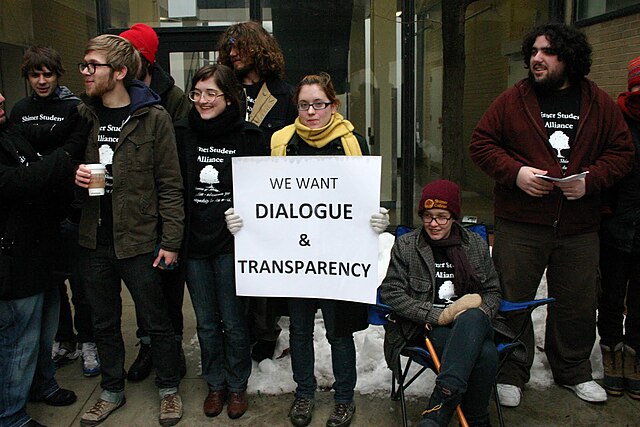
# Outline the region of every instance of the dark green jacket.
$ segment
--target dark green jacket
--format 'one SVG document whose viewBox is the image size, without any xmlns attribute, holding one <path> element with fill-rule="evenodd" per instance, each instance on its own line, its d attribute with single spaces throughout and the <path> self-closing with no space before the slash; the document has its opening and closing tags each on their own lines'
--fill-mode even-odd
<svg viewBox="0 0 640 427">
<path fill-rule="evenodd" d="M 164 250 L 178 252 L 182 242 L 184 214 L 183 205 L 182 184 L 172 121 L 165 109 L 159 105 L 159 97 L 141 82 L 135 81 L 129 89 L 131 100 L 131 113 L 122 128 L 113 156 L 112 170 L 114 179 L 112 198 L 114 245 L 117 258 L 122 259 L 152 252 L 158 241 Z M 84 197 L 79 232 L 79 244 L 85 248 L 95 249 L 97 242 L 97 230 L 100 219 L 100 197 Z M 93 122 L 86 151 L 85 163 L 99 163 L 99 156 L 97 139 L 99 123 L 91 100 L 79 106 L 80 114 Z"/>
</svg>

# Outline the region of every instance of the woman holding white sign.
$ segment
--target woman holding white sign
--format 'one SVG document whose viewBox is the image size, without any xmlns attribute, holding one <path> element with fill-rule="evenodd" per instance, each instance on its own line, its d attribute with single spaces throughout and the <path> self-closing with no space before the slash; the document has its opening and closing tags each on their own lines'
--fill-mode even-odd
<svg viewBox="0 0 640 427">
<path fill-rule="evenodd" d="M 355 413 L 354 392 L 356 381 L 356 354 L 352 333 L 368 327 L 366 305 L 351 302 L 321 299 L 290 298 L 289 303 L 290 327 L 290 345 L 293 375 L 297 387 L 294 401 L 289 414 L 290 422 L 296 426 L 307 426 L 311 421 L 317 384 L 314 375 L 314 355 L 313 338 L 315 313 L 320 307 L 324 318 L 327 335 L 331 348 L 335 396 L 335 407 L 326 424 L 329 427 L 349 426 Z M 286 127 L 274 134 L 271 141 L 271 156 L 314 155 L 340 155 L 357 156 L 369 154 L 368 145 L 362 136 L 353 132 L 354 126 L 336 111 L 340 105 L 329 74 L 307 75 L 298 85 L 293 97 L 299 114 L 294 124 Z M 379 233 L 383 232 L 389 224 L 387 211 L 382 208 L 371 217 L 371 226 Z"/>
<path fill-rule="evenodd" d="M 187 284 L 196 316 L 198 337 L 201 349 L 202 375 L 208 383 L 208 394 L 203 405 L 204 414 L 210 417 L 219 416 L 226 402 L 228 416 L 233 419 L 241 417 L 248 408 L 246 389 L 251 370 L 250 338 L 245 309 L 245 299 L 237 296 L 235 286 L 233 236 L 226 227 L 224 212 L 232 206 L 232 157 L 267 154 L 262 132 L 254 125 L 244 122 L 240 109 L 242 89 L 231 69 L 223 65 L 207 65 L 197 70 L 192 80 L 192 89 L 188 95 L 194 106 L 188 117 L 176 123 L 176 138 L 185 190 L 185 234 L 183 250 Z"/>
</svg>

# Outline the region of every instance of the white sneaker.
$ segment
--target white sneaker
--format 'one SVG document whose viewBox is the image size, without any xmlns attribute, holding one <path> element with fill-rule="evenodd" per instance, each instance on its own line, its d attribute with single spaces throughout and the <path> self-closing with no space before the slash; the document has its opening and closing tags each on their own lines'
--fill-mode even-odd
<svg viewBox="0 0 640 427">
<path fill-rule="evenodd" d="M 607 395 L 605 391 L 599 384 L 592 380 L 575 385 L 562 385 L 565 387 L 570 389 L 581 399 L 588 402 L 595 403 L 603 402 L 607 401 Z"/>
<path fill-rule="evenodd" d="M 86 342 L 82 343 L 81 350 L 81 355 L 83 363 L 83 372 L 84 376 L 91 377 L 100 374 L 101 370 L 101 366 L 100 361 L 98 356 L 96 344 L 92 342 Z"/>
<path fill-rule="evenodd" d="M 499 400 L 501 406 L 510 407 L 515 407 L 519 406 L 522 395 L 522 391 L 520 387 L 514 385 L 498 383 L 497 388 Z"/>
</svg>

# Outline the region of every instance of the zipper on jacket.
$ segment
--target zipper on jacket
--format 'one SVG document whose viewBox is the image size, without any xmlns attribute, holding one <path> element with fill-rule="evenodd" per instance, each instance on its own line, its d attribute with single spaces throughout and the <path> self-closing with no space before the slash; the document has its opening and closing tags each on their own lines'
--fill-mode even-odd
<svg viewBox="0 0 640 427">
<path fill-rule="evenodd" d="M 557 228 L 559 222 L 560 216 L 561 211 L 563 203 L 563 199 L 564 195 L 561 195 L 560 201 L 557 212 L 555 221 L 552 223 L 553 228 Z"/>
</svg>

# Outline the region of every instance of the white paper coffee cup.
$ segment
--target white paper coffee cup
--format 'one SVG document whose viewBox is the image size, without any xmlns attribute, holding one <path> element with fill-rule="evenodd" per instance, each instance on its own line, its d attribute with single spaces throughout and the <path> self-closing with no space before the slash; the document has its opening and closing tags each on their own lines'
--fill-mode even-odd
<svg viewBox="0 0 640 427">
<path fill-rule="evenodd" d="M 88 189 L 89 196 L 100 196 L 105 194 L 105 165 L 99 163 L 97 164 L 87 164 L 86 166 L 91 172 L 91 176 Z"/>
</svg>

